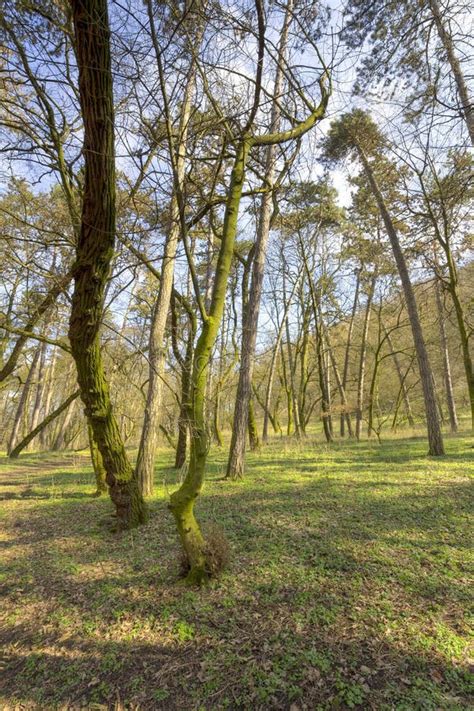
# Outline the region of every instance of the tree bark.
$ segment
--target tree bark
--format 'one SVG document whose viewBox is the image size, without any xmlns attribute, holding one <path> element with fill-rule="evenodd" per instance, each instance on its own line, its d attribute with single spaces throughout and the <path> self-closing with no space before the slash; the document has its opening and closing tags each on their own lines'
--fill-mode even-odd
<svg viewBox="0 0 474 711">
<path fill-rule="evenodd" d="M 265 395 L 264 414 L 262 441 L 267 443 L 268 439 L 268 424 L 270 417 L 270 410 L 273 387 L 278 357 L 280 350 L 280 346 L 283 336 L 285 328 L 285 323 L 291 303 L 301 278 L 301 274 L 294 284 L 288 299 L 284 306 L 284 311 L 280 325 L 278 329 L 276 342 L 273 350 L 268 381 Z"/>
<path fill-rule="evenodd" d="M 80 233 L 77 246 L 74 273 L 75 286 L 72 301 L 69 332 L 72 354 L 76 363 L 78 380 L 85 411 L 93 430 L 94 438 L 102 455 L 110 495 L 116 509 L 118 528 L 129 528 L 144 522 L 146 518 L 146 508 L 124 446 L 113 411 L 101 354 L 100 329 L 104 304 L 104 291 L 108 280 L 115 247 L 115 189 L 114 110 L 107 0 L 71 0 L 79 76 L 79 93 L 84 126 L 84 150 L 85 174 Z"/>
<path fill-rule="evenodd" d="M 249 297 L 242 334 L 241 359 L 233 422 L 232 435 L 226 477 L 236 479 L 243 478 L 245 467 L 246 436 L 252 391 L 252 379 L 258 323 L 268 240 L 270 230 L 273 207 L 272 192 L 268 191 L 262 197 L 252 270 L 252 278 Z M 270 132 L 275 133 L 280 128 L 280 107 L 279 100 L 283 83 L 283 69 L 286 52 L 288 33 L 293 11 L 293 0 L 288 1 L 280 37 L 274 92 L 275 101 L 272 106 Z M 275 145 L 270 145 L 266 147 L 265 170 L 265 179 L 268 184 L 273 185 L 275 173 Z"/>
<path fill-rule="evenodd" d="M 223 315 L 227 285 L 232 259 L 237 228 L 238 215 L 251 141 L 245 136 L 238 145 L 232 171 L 214 283 L 209 311 L 205 318 L 194 352 L 191 388 L 190 424 L 191 435 L 190 458 L 188 472 L 180 488 L 171 495 L 169 506 L 174 516 L 179 534 L 190 568 L 187 578 L 188 584 L 202 584 L 209 576 L 206 554 L 206 543 L 194 514 L 194 504 L 202 489 L 208 450 L 208 437 L 204 413 L 207 376 L 211 352 L 215 342 Z"/>
<path fill-rule="evenodd" d="M 371 279 L 367 296 L 367 300 L 364 318 L 361 342 L 360 351 L 357 390 L 356 418 L 355 437 L 359 442 L 360 439 L 363 411 L 365 375 L 367 348 L 367 342 L 370 320 L 371 310 L 377 276 L 375 271 Z"/>
<path fill-rule="evenodd" d="M 384 334 L 386 337 L 394 362 L 400 384 L 400 391 L 403 399 L 406 416 L 410 427 L 414 427 L 415 423 L 408 394 L 408 390 L 406 386 L 406 373 L 404 374 L 396 351 L 394 348 L 390 332 L 384 327 Z M 392 425 L 392 429 L 395 429 L 396 418 L 394 415 L 394 420 Z"/>
<path fill-rule="evenodd" d="M 360 280 L 362 267 L 356 270 L 356 282 L 354 294 L 354 298 L 351 313 L 347 335 L 342 380 L 342 386 L 345 392 L 347 392 L 347 387 L 349 372 L 350 355 L 355 316 L 357 311 L 360 286 Z M 341 414 L 340 425 L 340 433 L 343 438 L 345 434 L 345 423 L 347 423 L 348 433 L 351 438 L 353 435 L 351 418 L 349 412 Z"/>
<path fill-rule="evenodd" d="M 395 227 L 392 221 L 376 179 L 366 155 L 358 143 L 356 147 L 383 220 L 389 238 L 401 281 L 414 340 L 423 391 L 427 424 L 429 447 L 429 454 L 435 456 L 444 456 L 444 448 L 442 435 L 436 403 L 436 395 L 432 371 L 424 339 L 416 301 L 406 262 Z"/>
<path fill-rule="evenodd" d="M 435 287 L 435 293 L 438 315 L 438 320 L 443 366 L 443 370 L 446 393 L 446 398 L 448 409 L 451 432 L 456 433 L 458 429 L 458 422 L 452 382 L 450 358 L 449 353 L 448 342 L 445 323 L 445 313 L 442 300 L 439 281 L 436 278 Z"/>
<path fill-rule="evenodd" d="M 7 450 L 9 455 L 15 448 L 16 441 L 18 437 L 23 417 L 25 413 L 29 395 L 40 357 L 41 351 L 41 343 L 36 349 L 24 384 L 22 390 L 15 416 L 12 430 Z"/>
<path fill-rule="evenodd" d="M 149 379 L 142 431 L 136 465 L 136 474 L 142 494 L 147 497 L 153 493 L 155 455 L 156 449 L 160 409 L 162 398 L 165 361 L 165 332 L 172 290 L 176 254 L 180 233 L 180 206 L 177 192 L 182 190 L 185 175 L 187 138 L 194 91 L 196 72 L 193 62 L 189 72 L 185 89 L 179 127 L 179 142 L 176 148 L 175 167 L 174 171 L 175 191 L 171 201 L 171 223 L 166 237 L 158 296 L 153 310 L 149 344 Z"/>
</svg>

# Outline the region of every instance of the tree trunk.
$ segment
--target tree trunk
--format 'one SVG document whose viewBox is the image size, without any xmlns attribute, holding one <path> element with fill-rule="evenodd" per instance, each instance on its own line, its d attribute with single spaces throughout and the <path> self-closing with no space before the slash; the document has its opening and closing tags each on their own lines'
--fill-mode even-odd
<svg viewBox="0 0 474 711">
<path fill-rule="evenodd" d="M 8 456 L 13 459 L 18 457 L 23 449 L 44 429 L 68 408 L 69 408 L 73 401 L 79 397 L 81 391 L 77 390 L 65 400 L 61 405 L 48 415 L 19 443 L 15 447 Z"/>
<path fill-rule="evenodd" d="M 7 450 L 9 455 L 15 448 L 16 441 L 20 431 L 20 427 L 26 410 L 29 394 L 36 371 L 41 352 L 41 344 L 35 350 L 30 368 L 24 384 L 22 390 L 15 416 L 12 430 Z"/>
<path fill-rule="evenodd" d="M 179 142 L 176 149 L 175 168 L 175 191 L 171 203 L 171 221 L 165 243 L 158 296 L 153 310 L 149 346 L 149 380 L 142 432 L 136 463 L 136 474 L 142 494 L 147 497 L 153 493 L 155 454 L 156 449 L 160 409 L 162 398 L 165 361 L 165 332 L 173 284 L 175 260 L 180 233 L 180 208 L 177 192 L 182 190 L 185 174 L 187 136 L 195 84 L 196 70 L 193 62 L 188 77 L 185 89 L 179 129 Z"/>
<path fill-rule="evenodd" d="M 457 274 L 450 254 L 447 262 L 450 273 L 450 282 L 447 287 L 452 299 L 454 307 L 460 336 L 464 367 L 465 371 L 470 403 L 471 417 L 471 427 L 474 432 L 474 367 L 469 346 L 469 335 L 466 327 L 466 323 L 463 306 L 459 297 L 457 286 Z"/>
<path fill-rule="evenodd" d="M 281 323 L 278 330 L 276 342 L 273 351 L 265 397 L 263 430 L 262 439 L 263 443 L 268 441 L 268 424 L 270 417 L 270 407 L 277 362 L 281 343 L 285 327 L 285 323 L 291 303 L 301 278 L 301 276 L 296 280 L 285 306 Z"/>
<path fill-rule="evenodd" d="M 187 449 L 187 439 L 189 424 L 189 416 L 191 392 L 191 373 L 193 353 L 194 337 L 194 331 L 192 328 L 188 336 L 188 340 L 184 362 L 182 366 L 181 383 L 181 402 L 178 426 L 178 440 L 176 449 L 175 468 L 179 469 L 185 464 Z"/>
<path fill-rule="evenodd" d="M 102 456 L 95 440 L 92 427 L 89 422 L 87 425 L 89 445 L 96 484 L 96 489 L 95 496 L 99 497 L 103 493 L 107 491 L 106 473 L 103 462 Z"/>
<path fill-rule="evenodd" d="M 355 316 L 357 311 L 362 267 L 356 270 L 356 283 L 352 308 L 346 342 L 342 380 L 342 387 L 346 393 L 349 373 L 349 365 Z M 353 435 L 351 418 L 349 412 L 341 414 L 340 423 L 340 433 L 341 437 L 345 437 L 345 423 L 347 423 L 348 433 L 351 438 Z"/>
<path fill-rule="evenodd" d="M 267 246 L 273 208 L 272 192 L 268 191 L 262 197 L 252 270 L 252 277 L 249 300 L 246 310 L 242 336 L 241 359 L 233 422 L 232 435 L 227 470 L 227 477 L 235 479 L 244 477 L 245 462 L 246 436 L 252 388 L 252 378 L 258 321 L 266 258 Z M 286 8 L 283 26 L 281 31 L 275 80 L 270 129 L 271 133 L 278 131 L 280 123 L 280 105 L 279 101 L 284 78 L 283 69 L 286 53 L 288 33 L 293 11 L 293 0 L 289 0 Z M 265 179 L 268 184 L 273 185 L 275 172 L 275 145 L 270 145 L 266 147 L 265 170 Z"/>
<path fill-rule="evenodd" d="M 458 429 L 458 423 L 454 395 L 452 381 L 450 360 L 447 335 L 446 333 L 444 308 L 441 296 L 439 282 L 436 278 L 435 289 L 435 295 L 437 307 L 441 347 L 443 363 L 443 371 L 445 384 L 446 394 L 450 425 L 451 432 L 456 433 Z"/>
<path fill-rule="evenodd" d="M 347 413 L 348 404 L 345 390 L 339 370 L 334 352 L 331 345 L 330 340 L 329 332 L 326 330 L 326 340 L 328 351 L 336 382 L 336 384 L 339 394 L 343 411 L 341 414 L 341 431 L 344 432 L 343 424 L 345 416 Z M 352 436 L 352 424 L 350 418 L 347 420 L 349 436 Z"/>
<path fill-rule="evenodd" d="M 31 430 L 34 430 L 38 425 L 41 407 L 45 389 L 45 369 L 46 365 L 47 343 L 43 342 L 41 345 L 41 353 L 39 363 L 35 397 L 31 419 Z"/>
<path fill-rule="evenodd" d="M 247 161 L 251 143 L 245 136 L 238 146 L 232 172 L 225 213 L 224 222 L 209 313 L 205 316 L 194 354 L 191 387 L 190 428 L 191 434 L 190 459 L 187 475 L 180 488 L 171 495 L 169 507 L 174 516 L 180 537 L 190 568 L 187 578 L 188 584 L 201 584 L 209 577 L 209 571 L 207 563 L 206 543 L 194 514 L 194 504 L 201 491 L 203 483 L 209 443 L 204 413 L 207 373 L 212 349 L 216 340 L 224 309 L 227 285 L 232 259 L 237 228 L 238 213 L 241 199 Z"/>
<path fill-rule="evenodd" d="M 77 246 L 74 274 L 75 285 L 70 316 L 69 336 L 85 411 L 93 430 L 94 437 L 103 459 L 110 495 L 116 509 L 118 528 L 129 528 L 144 522 L 146 518 L 145 505 L 125 449 L 113 411 L 101 353 L 100 328 L 104 303 L 104 292 L 109 275 L 115 247 L 115 170 L 113 84 L 111 66 L 107 0 L 71 0 L 79 75 L 79 93 L 84 126 L 84 150 L 85 174 L 80 234 Z"/>
<path fill-rule="evenodd" d="M 44 406 L 44 412 L 49 412 L 53 394 L 55 378 L 55 372 L 58 354 L 58 348 L 53 348 L 52 353 L 47 371 L 45 387 Z M 48 430 L 47 428 L 43 428 L 40 433 L 39 438 L 41 447 L 46 448 L 47 444 L 51 444 L 51 438 L 47 434 Z"/>
<path fill-rule="evenodd" d="M 291 406 L 294 430 L 294 435 L 299 439 L 301 435 L 297 396 L 295 380 L 296 370 L 296 362 L 293 356 L 293 351 L 291 343 L 291 337 L 289 325 L 289 319 L 287 318 L 285 323 L 287 351 L 288 357 L 288 375 L 287 386 L 289 386 L 289 392 L 291 399 Z M 284 298 L 286 301 L 285 287 L 284 285 Z"/>
<path fill-rule="evenodd" d="M 398 235 L 387 209 L 381 192 L 367 157 L 361 147 L 356 146 L 387 231 L 400 277 L 414 340 L 423 391 L 427 423 L 429 447 L 429 454 L 435 456 L 444 455 L 444 448 L 442 434 L 437 410 L 435 389 L 432 371 L 424 339 L 414 292 L 410 279 L 407 264 L 399 240 Z"/>
<path fill-rule="evenodd" d="M 392 339 L 389 331 L 384 326 L 384 331 L 394 362 L 400 384 L 400 392 L 403 399 L 406 416 L 410 427 L 414 427 L 415 423 L 408 394 L 408 390 L 406 386 L 406 381 L 407 373 L 403 373 L 398 355 L 394 348 Z M 395 415 L 393 420 L 392 429 L 394 429 L 396 420 Z"/>
<path fill-rule="evenodd" d="M 365 373 L 366 364 L 367 344 L 371 310 L 377 276 L 375 271 L 371 280 L 367 297 L 360 350 L 359 366 L 357 390 L 356 419 L 355 437 L 359 442 L 360 438 L 363 412 L 364 395 Z"/>
<path fill-rule="evenodd" d="M 258 429 L 256 420 L 253 399 L 251 396 L 249 403 L 248 424 L 249 443 L 251 451 L 255 451 L 259 449 L 260 444 L 259 440 Z"/>
<path fill-rule="evenodd" d="M 454 77 L 463 114 L 472 145 L 474 146 L 474 105 L 470 97 L 468 88 L 458 59 L 455 53 L 452 38 L 444 24 L 441 10 L 437 0 L 429 0 L 431 10 L 439 36 L 445 51 Z"/>
</svg>

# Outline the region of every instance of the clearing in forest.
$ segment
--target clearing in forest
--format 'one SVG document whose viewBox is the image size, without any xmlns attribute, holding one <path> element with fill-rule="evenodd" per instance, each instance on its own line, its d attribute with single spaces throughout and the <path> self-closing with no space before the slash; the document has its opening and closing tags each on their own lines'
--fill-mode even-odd
<svg viewBox="0 0 474 711">
<path fill-rule="evenodd" d="M 4 457 L 1 461 L 2 611 L 2 709 L 24 708 L 235 709 L 469 709 L 468 608 L 471 596 L 468 567 L 474 465 L 470 439 L 460 436 L 448 438 L 446 458 L 426 458 L 426 442 L 415 438 L 387 441 L 381 445 L 344 443 L 327 446 L 308 437 L 301 445 L 282 439 L 249 456 L 248 477 L 241 483 L 223 481 L 226 452 L 212 451 L 210 477 L 198 510 L 205 526 L 222 526 L 231 546 L 231 561 L 222 578 L 201 590 L 185 590 L 177 584 L 179 557 L 174 525 L 165 503 L 176 482 L 169 449 L 160 452 L 151 520 L 145 527 L 118 535 L 110 534 L 111 505 L 107 497 L 92 499 L 93 477 L 86 455 L 26 455 L 13 466 Z"/>
</svg>

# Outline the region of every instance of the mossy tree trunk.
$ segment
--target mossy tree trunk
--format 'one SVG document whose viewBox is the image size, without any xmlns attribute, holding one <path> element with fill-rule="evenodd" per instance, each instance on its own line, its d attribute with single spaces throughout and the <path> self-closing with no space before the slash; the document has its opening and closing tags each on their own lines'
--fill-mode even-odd
<svg viewBox="0 0 474 711">
<path fill-rule="evenodd" d="M 225 213 L 224 222 L 210 306 L 203 323 L 194 354 L 191 387 L 190 425 L 191 431 L 190 458 L 187 476 L 179 489 L 172 494 L 169 505 L 175 519 L 182 544 L 188 560 L 190 569 L 186 580 L 191 584 L 201 584 L 208 578 L 208 571 L 206 564 L 206 544 L 194 514 L 194 504 L 202 489 L 209 444 L 204 412 L 206 387 L 210 357 L 218 332 L 223 314 L 228 277 L 230 271 L 237 228 L 238 214 L 245 177 L 245 170 L 251 143 L 245 136 L 238 145 L 233 167 Z"/>
<path fill-rule="evenodd" d="M 107 491 L 106 472 L 101 454 L 98 446 L 94 438 L 93 428 L 90 423 L 87 424 L 89 445 L 96 484 L 95 496 L 99 497 L 100 496 Z"/>
<path fill-rule="evenodd" d="M 74 290 L 70 317 L 69 334 L 72 354 L 76 364 L 78 380 L 86 415 L 92 428 L 94 438 L 102 457 L 111 498 L 115 506 L 119 528 L 129 528 L 144 522 L 146 518 L 146 509 L 124 447 L 112 406 L 101 354 L 100 331 L 104 301 L 104 292 L 109 276 L 114 251 L 116 210 L 115 201 L 114 110 L 107 0 L 71 0 L 79 76 L 79 93 L 84 126 L 84 151 L 85 174 L 80 234 L 78 240 L 74 270 Z"/>
<path fill-rule="evenodd" d="M 229 276 L 237 231 L 238 216 L 249 153 L 253 146 L 266 146 L 298 139 L 324 117 L 330 94 L 326 84 L 328 78 L 326 73 L 320 78 L 321 100 L 305 120 L 284 131 L 251 137 L 250 131 L 258 109 L 263 65 L 265 27 L 262 6 L 258 4 L 259 28 L 259 53 L 254 102 L 245 130 L 239 139 L 233 139 L 236 149 L 227 196 L 222 233 L 209 308 L 205 309 L 200 298 L 199 308 L 202 320 L 202 327 L 194 353 L 191 388 L 190 425 L 191 433 L 190 461 L 187 475 L 182 485 L 170 498 L 170 505 L 190 568 L 187 583 L 200 584 L 209 577 L 206 555 L 206 543 L 194 515 L 194 504 L 202 489 L 209 444 L 205 418 L 205 400 L 207 380 L 211 355 L 222 319 Z"/>
</svg>

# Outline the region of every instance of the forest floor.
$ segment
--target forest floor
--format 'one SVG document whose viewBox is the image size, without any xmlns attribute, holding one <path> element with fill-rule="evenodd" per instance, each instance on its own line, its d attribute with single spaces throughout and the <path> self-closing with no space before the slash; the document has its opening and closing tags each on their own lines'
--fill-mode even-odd
<svg viewBox="0 0 474 711">
<path fill-rule="evenodd" d="M 225 452 L 213 449 L 210 456 L 209 477 L 197 508 L 203 525 L 220 524 L 231 545 L 231 562 L 223 576 L 203 590 L 185 589 L 178 584 L 179 554 L 175 529 L 165 502 L 176 481 L 169 449 L 160 450 L 150 522 L 141 529 L 119 535 L 110 533 L 111 506 L 107 498 L 93 499 L 92 475 L 86 454 L 27 454 L 14 463 L 0 457 L 2 573 L 0 695 L 0 709 L 253 709 L 346 709 L 449 710 L 470 708 L 469 683 L 469 576 L 472 498 L 469 476 L 474 474 L 472 437 L 448 437 L 446 458 L 426 458 L 426 440 L 418 438 L 389 440 L 382 443 L 337 443 L 329 447 L 312 436 L 300 444 L 288 439 L 276 440 L 248 458 L 247 478 L 241 483 L 224 482 Z"/>
</svg>

